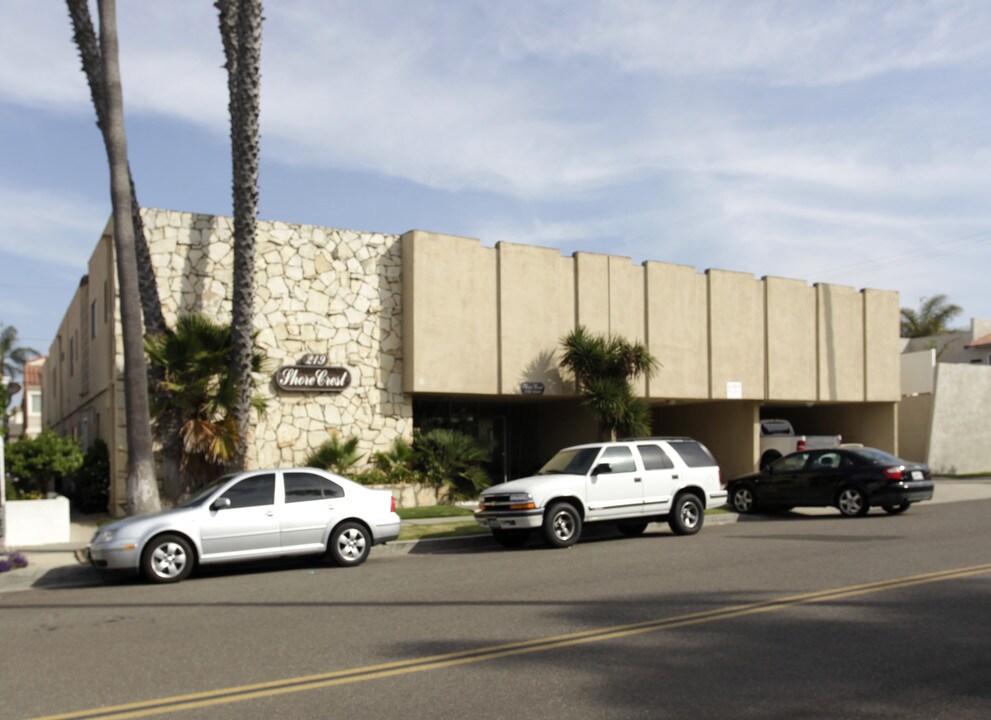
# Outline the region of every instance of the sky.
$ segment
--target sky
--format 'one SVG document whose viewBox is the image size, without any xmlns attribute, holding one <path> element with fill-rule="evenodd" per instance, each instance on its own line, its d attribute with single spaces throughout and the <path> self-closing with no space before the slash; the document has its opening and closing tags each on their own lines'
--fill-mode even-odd
<svg viewBox="0 0 991 720">
<path fill-rule="evenodd" d="M 506 241 L 673 263 L 899 292 L 902 306 L 917 307 L 921 298 L 942 293 L 964 309 L 956 324 L 991 315 L 988 270 L 991 259 L 991 4 L 985 1 L 679 0 L 267 0 L 262 49 L 260 218 L 387 233 L 421 229 L 481 239 L 484 246 Z M 0 323 L 16 327 L 22 344 L 46 352 L 111 212 L 106 157 L 62 0 L 0 0 Z M 139 200 L 146 207 L 231 215 L 226 73 L 215 8 L 210 0 L 118 1 L 117 6 L 128 149 Z"/>
</svg>

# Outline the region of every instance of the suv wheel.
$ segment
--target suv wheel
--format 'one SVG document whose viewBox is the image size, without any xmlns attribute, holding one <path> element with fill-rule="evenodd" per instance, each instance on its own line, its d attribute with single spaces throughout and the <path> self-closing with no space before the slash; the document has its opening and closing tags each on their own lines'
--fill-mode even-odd
<svg viewBox="0 0 991 720">
<path fill-rule="evenodd" d="M 686 493 L 679 496 L 676 500 L 668 519 L 669 526 L 676 535 L 689 535 L 697 533 L 701 529 L 704 519 L 704 509 L 700 500 L 694 494 Z"/>
<path fill-rule="evenodd" d="M 552 504 L 545 515 L 542 531 L 544 535 L 545 542 L 551 547 L 560 548 L 570 547 L 578 541 L 582 528 L 582 521 L 580 515 L 570 503 L 564 502 L 560 502 Z"/>
</svg>

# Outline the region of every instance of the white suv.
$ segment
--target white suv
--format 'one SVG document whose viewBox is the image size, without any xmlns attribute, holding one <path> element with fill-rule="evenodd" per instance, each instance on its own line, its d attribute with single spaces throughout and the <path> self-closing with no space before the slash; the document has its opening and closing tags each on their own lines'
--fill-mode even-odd
<svg viewBox="0 0 991 720">
<path fill-rule="evenodd" d="M 724 504 L 726 498 L 716 461 L 704 445 L 690 438 L 662 437 L 580 445 L 561 450 L 533 476 L 493 486 L 482 492 L 475 518 L 480 525 L 490 528 L 495 539 L 505 546 L 519 546 L 526 542 L 532 529 L 540 528 L 547 545 L 560 548 L 571 546 L 579 540 L 584 522 L 614 522 L 623 534 L 631 537 L 642 534 L 650 521 L 666 520 L 677 535 L 695 534 L 703 525 L 705 507 Z"/>
</svg>

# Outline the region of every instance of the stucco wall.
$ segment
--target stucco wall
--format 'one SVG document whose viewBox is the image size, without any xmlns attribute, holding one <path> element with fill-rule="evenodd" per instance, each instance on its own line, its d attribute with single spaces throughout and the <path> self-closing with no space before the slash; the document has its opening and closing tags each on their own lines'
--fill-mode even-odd
<svg viewBox="0 0 991 720">
<path fill-rule="evenodd" d="M 126 428 L 123 423 L 123 351 L 116 339 L 120 332 L 116 277 L 109 223 L 89 259 L 84 283 L 78 287 L 60 324 L 42 372 L 43 422 L 60 434 L 79 439 L 85 450 L 97 437 L 107 443 L 110 456 L 112 506 L 123 508 L 127 467 Z"/>
<path fill-rule="evenodd" d="M 891 323 L 891 317 L 899 317 L 900 311 L 899 295 L 895 292 L 866 289 L 861 292 L 864 310 L 865 376 L 864 400 L 870 401 L 898 401 L 901 395 L 900 373 L 901 367 L 899 356 L 901 345 L 899 334 L 900 325 Z"/>
<path fill-rule="evenodd" d="M 727 383 L 741 383 L 743 399 L 763 399 L 765 395 L 765 339 L 763 283 L 749 274 L 719 270 L 708 270 L 708 284 L 711 399 L 726 399 L 729 391 Z"/>
<path fill-rule="evenodd" d="M 808 321 L 816 315 L 816 291 L 804 281 L 771 277 L 764 278 L 766 297 L 767 337 L 767 375 L 768 379 L 767 398 L 771 400 L 808 400 L 816 397 L 816 331 L 817 325 Z"/>
<path fill-rule="evenodd" d="M 609 256 L 589 253 L 576 253 L 574 257 L 576 277 L 576 306 L 577 324 L 583 325 L 592 332 L 602 334 L 610 334 L 610 289 Z"/>
<path fill-rule="evenodd" d="M 661 366 L 648 385 L 648 393 L 650 397 L 675 399 L 709 397 L 708 358 L 707 277 L 689 266 L 648 261 L 645 267 L 646 278 L 648 347 Z"/>
<path fill-rule="evenodd" d="M 907 352 L 899 356 L 900 360 L 901 380 L 901 391 L 903 395 L 910 395 L 933 392 L 935 383 L 936 353 L 935 349 L 928 349 L 915 352 Z"/>
<path fill-rule="evenodd" d="M 865 366 L 864 351 L 864 315 L 862 295 L 851 287 L 816 284 L 818 307 L 819 388 L 818 396 L 821 401 L 861 401 L 865 398 L 864 377 Z"/>
<path fill-rule="evenodd" d="M 562 256 L 557 250 L 499 242 L 499 320 L 501 393 L 519 395 L 522 382 L 539 382 L 544 384 L 546 396 L 560 395 L 568 391 L 558 369 L 560 339 L 574 328 L 575 274 L 571 260 Z"/>
<path fill-rule="evenodd" d="M 407 300 L 404 315 L 405 354 L 408 361 L 404 375 L 404 388 L 407 392 L 440 393 L 499 394 L 499 340 L 497 250 L 482 247 L 478 241 L 415 230 L 403 235 L 403 295 Z"/>
<path fill-rule="evenodd" d="M 961 474 L 991 472 L 991 425 L 988 421 L 989 398 L 991 398 L 991 366 L 941 363 L 937 367 L 928 461 L 934 473 Z"/>
</svg>

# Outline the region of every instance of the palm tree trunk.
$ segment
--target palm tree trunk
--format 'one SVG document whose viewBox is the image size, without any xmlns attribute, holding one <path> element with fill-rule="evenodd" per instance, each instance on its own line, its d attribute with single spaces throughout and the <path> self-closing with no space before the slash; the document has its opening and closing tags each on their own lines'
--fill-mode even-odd
<svg viewBox="0 0 991 720">
<path fill-rule="evenodd" d="M 253 337 L 254 260 L 258 196 L 260 84 L 260 65 L 262 8 L 260 0 L 219 0 L 216 4 L 220 14 L 220 28 L 225 52 L 230 99 L 234 225 L 234 266 L 233 270 L 231 375 L 236 384 L 238 396 L 232 413 L 237 427 L 239 442 L 231 465 L 243 469 L 246 457 L 252 386 L 251 382 Z"/>
<path fill-rule="evenodd" d="M 145 361 L 139 299 L 138 278 L 133 220 L 131 187 L 123 113 L 122 87 L 120 79 L 115 11 L 115 0 L 98 0 L 100 23 L 100 49 L 105 98 L 104 134 L 110 170 L 114 234 L 122 322 L 125 371 L 125 407 L 128 451 L 127 506 L 128 514 L 143 514 L 161 509 L 154 467 L 149 411 L 147 371 Z"/>
<path fill-rule="evenodd" d="M 90 14 L 87 0 L 67 0 L 67 5 L 74 32 L 74 40 L 79 52 L 83 71 L 86 77 L 97 118 L 97 125 L 106 140 L 106 101 L 101 65 L 101 54 Z M 132 175 L 128 166 L 128 175 L 131 198 L 131 214 L 135 243 L 139 290 L 145 334 L 156 336 L 165 333 L 167 328 L 162 309 L 155 275 L 147 243 Z M 166 496 L 175 504 L 180 496 L 179 473 L 181 460 L 180 419 L 176 410 L 171 408 L 158 415 L 156 426 L 163 451 L 164 488 Z M 163 405 L 165 391 L 162 384 L 164 378 L 159 367 L 151 367 L 150 372 L 152 391 Z"/>
</svg>

